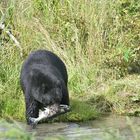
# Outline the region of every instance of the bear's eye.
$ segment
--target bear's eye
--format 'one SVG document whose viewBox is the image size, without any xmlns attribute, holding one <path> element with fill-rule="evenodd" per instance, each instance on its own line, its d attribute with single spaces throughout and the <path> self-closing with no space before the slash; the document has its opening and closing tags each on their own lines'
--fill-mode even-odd
<svg viewBox="0 0 140 140">
<path fill-rule="evenodd" d="M 58 83 L 57 86 L 57 88 L 61 89 L 62 87 L 61 83 Z"/>
<path fill-rule="evenodd" d="M 42 89 L 45 89 L 45 84 L 43 82 L 42 87 Z"/>
<path fill-rule="evenodd" d="M 42 84 L 42 89 L 45 93 L 46 90 L 48 90 L 48 86 L 44 84 Z"/>
</svg>

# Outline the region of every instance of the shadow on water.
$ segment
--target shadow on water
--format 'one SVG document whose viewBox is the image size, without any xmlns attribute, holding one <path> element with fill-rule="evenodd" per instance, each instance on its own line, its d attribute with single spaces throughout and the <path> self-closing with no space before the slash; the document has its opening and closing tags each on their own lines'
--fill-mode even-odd
<svg viewBox="0 0 140 140">
<path fill-rule="evenodd" d="M 137 131 L 135 132 L 133 125 L 134 123 L 135 127 L 139 127 L 140 125 L 140 118 L 136 117 L 126 118 L 128 117 L 122 116 L 110 115 L 105 117 L 104 117 L 97 120 L 91 121 L 84 123 L 61 123 L 43 124 L 39 124 L 36 129 L 31 129 L 31 127 L 27 126 L 26 125 L 26 130 L 29 132 L 35 132 L 35 135 L 38 140 L 42 140 L 45 138 L 49 138 L 58 137 L 60 136 L 66 139 L 73 140 L 89 139 L 90 140 L 100 140 L 116 138 L 118 140 L 122 139 L 125 140 L 133 140 L 137 138 L 138 136 L 140 139 L 140 135 Z"/>
<path fill-rule="evenodd" d="M 36 140 L 47 140 L 51 139 L 56 140 L 67 140 L 65 139 L 72 140 L 139 140 L 140 136 L 140 128 L 139 130 L 140 122 L 140 118 L 136 117 L 129 117 L 112 115 L 108 115 L 97 120 L 91 121 L 84 123 L 50 123 L 38 124 L 35 130 L 25 124 L 18 122 L 16 122 L 20 127 L 25 128 L 25 131 L 31 133 L 29 134 L 34 134 Z M 0 131 L 6 131 L 7 129 L 0 125 Z M 14 123 L 13 126 L 15 125 Z"/>
</svg>

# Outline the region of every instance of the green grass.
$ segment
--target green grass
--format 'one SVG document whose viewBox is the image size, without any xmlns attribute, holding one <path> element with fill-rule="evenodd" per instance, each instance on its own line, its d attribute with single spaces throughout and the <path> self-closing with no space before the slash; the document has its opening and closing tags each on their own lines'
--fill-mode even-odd
<svg viewBox="0 0 140 140">
<path fill-rule="evenodd" d="M 66 117 L 68 121 L 78 121 L 88 120 L 92 118 L 96 118 L 100 112 L 112 111 L 121 114 L 131 114 L 135 115 L 139 106 L 138 99 L 139 101 L 139 89 L 137 90 L 139 80 L 139 76 L 132 76 L 127 82 L 128 73 L 127 68 L 132 66 L 132 72 L 139 62 L 140 24 L 139 18 L 140 0 L 118 0 L 114 1 L 110 0 L 102 0 L 98 1 L 94 0 L 90 1 L 80 0 L 65 0 L 67 1 L 59 0 L 48 0 L 50 1 L 42 0 L 1 0 L 0 5 L 0 16 L 5 13 L 5 18 L 6 28 L 0 35 L 0 113 L 0 117 L 5 118 L 12 118 L 22 120 L 24 120 L 24 114 L 25 110 L 24 103 L 24 98 L 19 83 L 19 74 L 22 63 L 27 56 L 32 50 L 40 49 L 47 49 L 52 51 L 58 55 L 65 63 L 67 67 L 69 76 L 69 91 L 71 100 L 72 110 Z M 6 33 L 6 29 L 9 29 L 9 28 L 20 43 L 23 50 L 23 58 L 20 57 L 20 51 Z M 133 97 L 132 100 L 137 100 L 135 103 L 128 99 L 124 100 L 119 96 L 125 92 L 129 92 Z M 83 112 L 82 108 L 88 108 L 86 113 Z M 131 82 L 134 82 L 133 86 L 129 86 Z M 132 113 L 128 112 L 132 109 Z M 136 94 L 133 96 L 133 92 Z"/>
</svg>

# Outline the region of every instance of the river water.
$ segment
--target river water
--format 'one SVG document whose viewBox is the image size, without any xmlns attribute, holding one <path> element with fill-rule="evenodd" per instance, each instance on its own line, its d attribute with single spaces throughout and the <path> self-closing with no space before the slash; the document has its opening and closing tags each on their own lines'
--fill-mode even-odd
<svg viewBox="0 0 140 140">
<path fill-rule="evenodd" d="M 111 115 L 107 115 L 109 116 L 102 117 L 99 119 L 91 121 L 84 123 L 48 123 L 38 124 L 36 128 L 34 129 L 33 129 L 25 124 L 21 123 L 18 122 L 18 124 L 24 128 L 28 133 L 34 134 L 36 140 L 49 140 L 47 139 L 56 140 L 102 140 L 140 140 L 140 118 L 138 117 L 130 117 Z M 3 127 L 2 129 L 0 125 L 0 130 L 3 130 Z"/>
<path fill-rule="evenodd" d="M 35 132 L 35 135 L 38 140 L 43 140 L 45 136 L 45 138 L 63 137 L 68 140 L 79 140 L 83 139 L 94 140 L 102 140 L 115 139 L 115 138 L 119 140 L 133 140 L 139 138 L 140 140 L 140 133 L 139 129 L 140 125 L 140 118 L 138 117 L 128 117 L 130 118 L 123 116 L 109 115 L 105 117 L 101 117 L 101 118 L 97 120 L 91 121 L 84 123 L 61 123 L 43 124 L 39 124 L 36 129 L 31 129 L 31 127 L 26 127 L 26 130 L 29 132 Z"/>
</svg>

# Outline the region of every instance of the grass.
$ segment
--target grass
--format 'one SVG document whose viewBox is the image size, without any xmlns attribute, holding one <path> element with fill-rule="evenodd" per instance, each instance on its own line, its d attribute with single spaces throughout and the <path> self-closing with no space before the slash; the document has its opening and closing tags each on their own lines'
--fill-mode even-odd
<svg viewBox="0 0 140 140">
<path fill-rule="evenodd" d="M 58 55 L 65 63 L 67 67 L 69 76 L 69 90 L 72 108 L 72 112 L 65 116 L 63 119 L 69 121 L 83 121 L 95 118 L 101 113 L 110 111 L 121 114 L 139 115 L 139 75 L 129 75 L 129 72 L 132 73 L 139 70 L 139 53 L 140 33 L 139 14 L 140 4 L 139 0 L 134 0 L 130 1 L 126 0 L 118 0 L 114 1 L 108 0 L 102 0 L 98 1 L 94 0 L 90 1 L 82 0 L 81 1 L 75 0 L 55 0 L 57 1 L 52 0 L 48 1 L 44 0 L 1 0 L 0 5 L 0 16 L 5 15 L 5 20 L 6 28 L 0 35 L 0 113 L 0 117 L 24 120 L 24 113 L 25 111 L 23 95 L 19 83 L 19 74 L 22 63 L 30 52 L 37 49 L 47 49 L 52 51 Z M 20 43 L 23 53 L 23 58 L 20 57 L 20 51 L 6 33 L 9 28 Z M 86 113 L 82 110 L 86 108 Z M 122 98 L 123 95 L 127 98 Z"/>
</svg>

